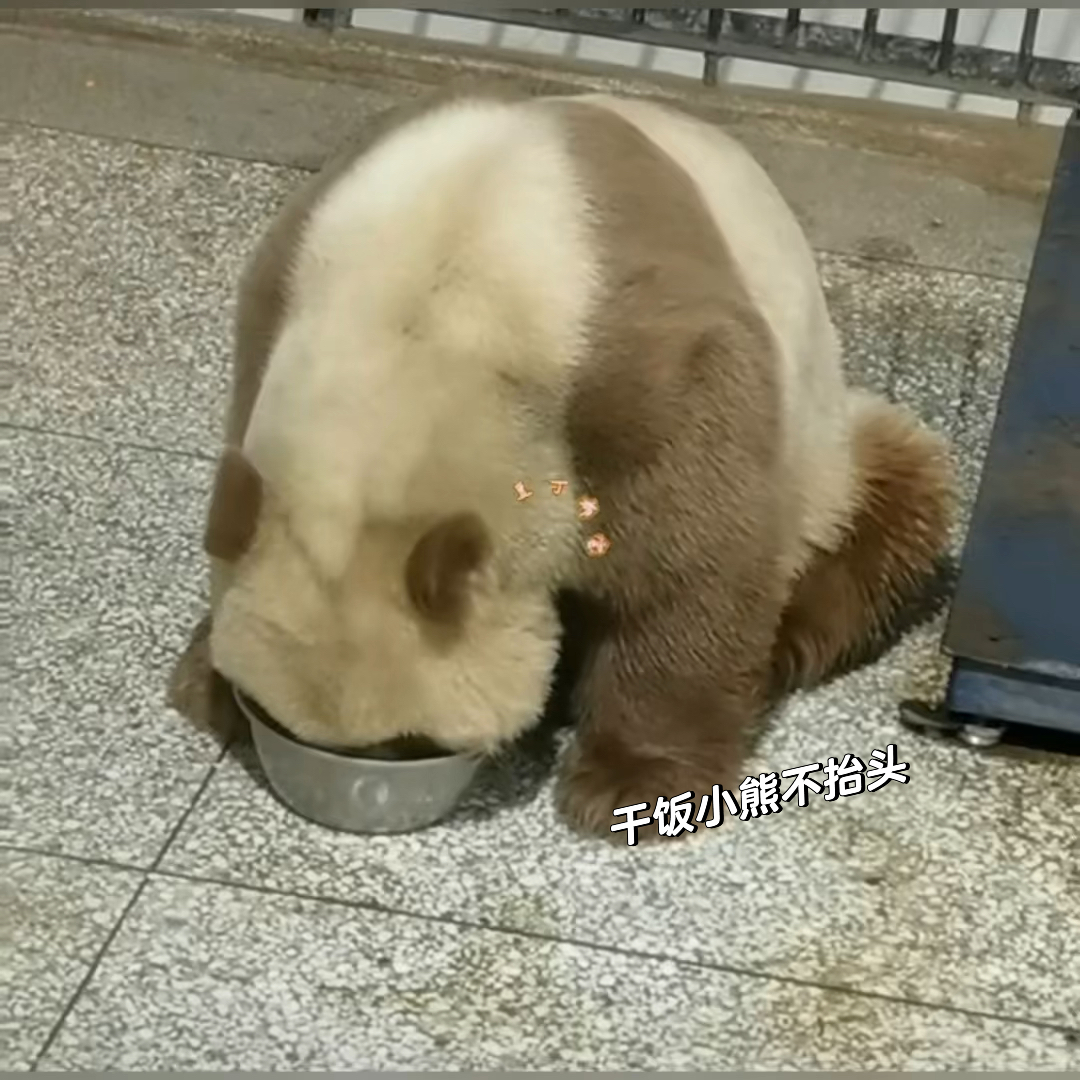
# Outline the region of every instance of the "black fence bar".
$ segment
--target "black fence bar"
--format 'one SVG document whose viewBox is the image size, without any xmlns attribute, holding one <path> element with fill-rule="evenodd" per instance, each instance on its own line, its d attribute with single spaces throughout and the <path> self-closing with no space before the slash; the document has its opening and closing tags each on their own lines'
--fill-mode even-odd
<svg viewBox="0 0 1080 1080">
<path fill-rule="evenodd" d="M 723 26 L 724 9 L 710 8 L 708 12 L 706 30 L 706 36 L 711 43 L 716 43 L 720 38 Z M 706 85 L 715 85 L 717 81 L 719 56 L 714 52 L 705 52 L 703 80 Z"/>
<path fill-rule="evenodd" d="M 1021 105 L 1021 116 L 1029 115 L 1036 104 L 1074 107 L 1080 100 L 1080 63 L 1035 57 L 1034 44 L 1041 9 L 1027 9 L 1018 51 L 1008 51 L 955 43 L 959 9 L 945 9 L 942 33 L 939 39 L 923 39 L 878 32 L 879 9 L 867 9 L 861 29 L 803 22 L 801 9 L 787 9 L 783 17 L 737 12 L 708 8 L 623 9 L 498 9 L 448 8 L 412 10 L 621 40 L 652 46 L 697 52 L 704 56 L 703 82 L 716 83 L 718 58 L 725 56 L 966 93 L 1016 100 Z M 331 27 L 349 24 L 352 9 L 305 9 L 305 23 Z"/>
<path fill-rule="evenodd" d="M 1026 9 L 1019 48 L 1017 56 L 1017 80 L 1029 86 L 1034 62 L 1034 46 L 1040 14 L 1040 9 Z"/>
<path fill-rule="evenodd" d="M 1034 45 L 1040 13 L 1040 9 L 1027 9 L 1017 56 L 1016 78 L 1019 83 L 1025 86 L 1030 85 L 1032 70 L 1034 62 Z M 1018 107 L 1018 119 L 1022 122 L 1030 121 L 1033 111 L 1032 102 L 1020 100 Z"/>
<path fill-rule="evenodd" d="M 933 61 L 940 48 L 940 41 L 877 33 L 865 58 L 859 59 L 859 46 L 864 30 L 804 23 L 798 49 L 781 46 L 785 19 L 756 14 L 732 13 L 720 38 L 712 42 L 704 31 L 708 9 L 647 9 L 647 25 L 628 25 L 617 9 L 575 9 L 567 15 L 556 15 L 549 9 L 437 9 L 440 13 L 580 34 L 617 38 L 643 44 L 700 52 L 706 55 L 728 56 L 1004 98 L 1036 104 L 1073 106 L 1080 98 L 1080 64 L 1034 57 L 1028 83 L 1016 80 L 1016 52 L 956 45 L 950 71 L 933 71 Z"/>
<path fill-rule="evenodd" d="M 873 49 L 875 45 L 879 15 L 881 9 L 867 8 L 865 14 L 862 30 L 859 40 L 856 54 L 859 61 L 864 61 Z"/>
<path fill-rule="evenodd" d="M 784 43 L 785 47 L 792 48 L 797 46 L 800 25 L 801 23 L 801 9 L 787 9 L 784 33 Z"/>
<path fill-rule="evenodd" d="M 346 8 L 333 8 L 331 9 L 302 9 L 302 18 L 304 25 L 314 27 L 329 29 L 341 29 L 349 27 L 351 23 L 352 9 Z"/>
<path fill-rule="evenodd" d="M 940 42 L 940 47 L 934 61 L 933 70 L 941 72 L 948 72 L 951 66 L 955 49 L 955 36 L 958 23 L 959 9 L 945 9 L 942 32 Z"/>
</svg>

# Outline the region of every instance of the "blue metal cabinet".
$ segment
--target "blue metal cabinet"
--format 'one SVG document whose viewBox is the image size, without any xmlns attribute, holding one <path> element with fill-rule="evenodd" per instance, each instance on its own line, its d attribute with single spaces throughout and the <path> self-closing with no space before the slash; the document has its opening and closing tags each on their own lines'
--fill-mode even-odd
<svg viewBox="0 0 1080 1080">
<path fill-rule="evenodd" d="M 1080 734 L 1080 114 L 1078 110 L 1066 127 L 968 535 L 943 646 L 954 658 L 944 711 L 993 732 L 995 725 L 1021 725 Z"/>
</svg>

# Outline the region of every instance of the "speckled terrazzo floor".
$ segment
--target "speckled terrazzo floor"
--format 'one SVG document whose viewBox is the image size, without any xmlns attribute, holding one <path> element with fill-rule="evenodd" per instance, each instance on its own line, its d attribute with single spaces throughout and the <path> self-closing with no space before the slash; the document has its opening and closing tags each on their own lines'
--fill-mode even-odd
<svg viewBox="0 0 1080 1080">
<path fill-rule="evenodd" d="M 9 811 L 3 819 L 4 1022 L 0 1069 L 496 1068 L 835 1068 L 1080 1069 L 1080 872 L 1077 865 L 1080 764 L 1074 758 L 989 756 L 907 735 L 895 718 L 899 697 L 941 689 L 940 623 L 922 629 L 874 666 L 787 705 L 758 751 L 754 770 L 778 770 L 897 743 L 911 783 L 718 828 L 696 844 L 627 849 L 573 839 L 553 817 L 544 746 L 489 773 L 451 821 L 416 836 L 371 839 L 332 834 L 291 816 L 266 792 L 247 750 L 222 753 L 165 706 L 164 681 L 205 601 L 198 537 L 226 379 L 229 311 L 235 274 L 258 229 L 298 177 L 281 168 L 12 126 L 7 133 L 15 187 L 10 347 L 15 376 L 5 426 L 13 513 Z M 854 377 L 908 402 L 954 438 L 970 498 L 1023 290 L 1017 281 L 825 254 L 821 265 Z"/>
</svg>

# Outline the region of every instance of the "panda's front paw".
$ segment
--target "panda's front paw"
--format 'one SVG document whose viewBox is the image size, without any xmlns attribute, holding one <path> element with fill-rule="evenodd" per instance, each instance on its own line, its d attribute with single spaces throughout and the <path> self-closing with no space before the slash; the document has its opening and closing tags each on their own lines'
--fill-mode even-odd
<svg viewBox="0 0 1080 1080">
<path fill-rule="evenodd" d="M 711 792 L 713 780 L 706 781 L 705 772 L 667 758 L 636 755 L 622 748 L 587 745 L 573 750 L 560 776 L 557 797 L 558 810 L 571 827 L 582 833 L 604 837 L 622 844 L 627 842 L 628 822 L 634 820 L 634 842 L 650 842 L 662 838 L 681 838 L 692 835 L 702 828 L 695 821 L 703 793 Z M 659 800 L 669 801 L 687 792 L 692 794 L 679 804 L 691 827 L 674 826 L 670 808 L 653 817 Z"/>
</svg>

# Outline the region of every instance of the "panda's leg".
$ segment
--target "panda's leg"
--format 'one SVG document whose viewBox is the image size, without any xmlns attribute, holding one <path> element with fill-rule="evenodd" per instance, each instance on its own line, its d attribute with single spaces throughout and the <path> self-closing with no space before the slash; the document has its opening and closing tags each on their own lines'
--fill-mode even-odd
<svg viewBox="0 0 1080 1080">
<path fill-rule="evenodd" d="M 627 834 L 610 832 L 619 808 L 676 797 L 689 791 L 696 807 L 717 783 L 732 789 L 744 778 L 739 771 L 751 737 L 767 711 L 771 651 L 786 594 L 775 571 L 777 532 L 770 508 L 747 505 L 771 501 L 771 490 L 760 484 L 746 499 L 743 515 L 719 515 L 708 535 L 712 558 L 690 536 L 703 533 L 684 517 L 681 525 L 665 515 L 654 515 L 639 541 L 627 531 L 613 538 L 612 565 L 622 555 L 620 569 L 592 599 L 579 604 L 575 617 L 588 621 L 578 627 L 589 646 L 575 678 L 571 707 L 578 731 L 560 775 L 560 811 L 577 828 L 625 842 Z M 658 552 L 694 551 L 695 573 L 684 567 L 673 573 L 674 553 L 667 567 Z M 641 833 L 642 840 L 658 836 L 655 824 Z"/>
<path fill-rule="evenodd" d="M 773 654 L 773 696 L 809 687 L 877 657 L 907 628 L 939 607 L 951 569 L 947 556 L 953 504 L 953 474 L 945 441 L 922 425 L 904 409 L 865 393 L 855 396 L 851 447 L 856 479 L 851 507 L 837 545 L 830 550 L 816 549 L 796 583 L 784 613 Z"/>
</svg>

